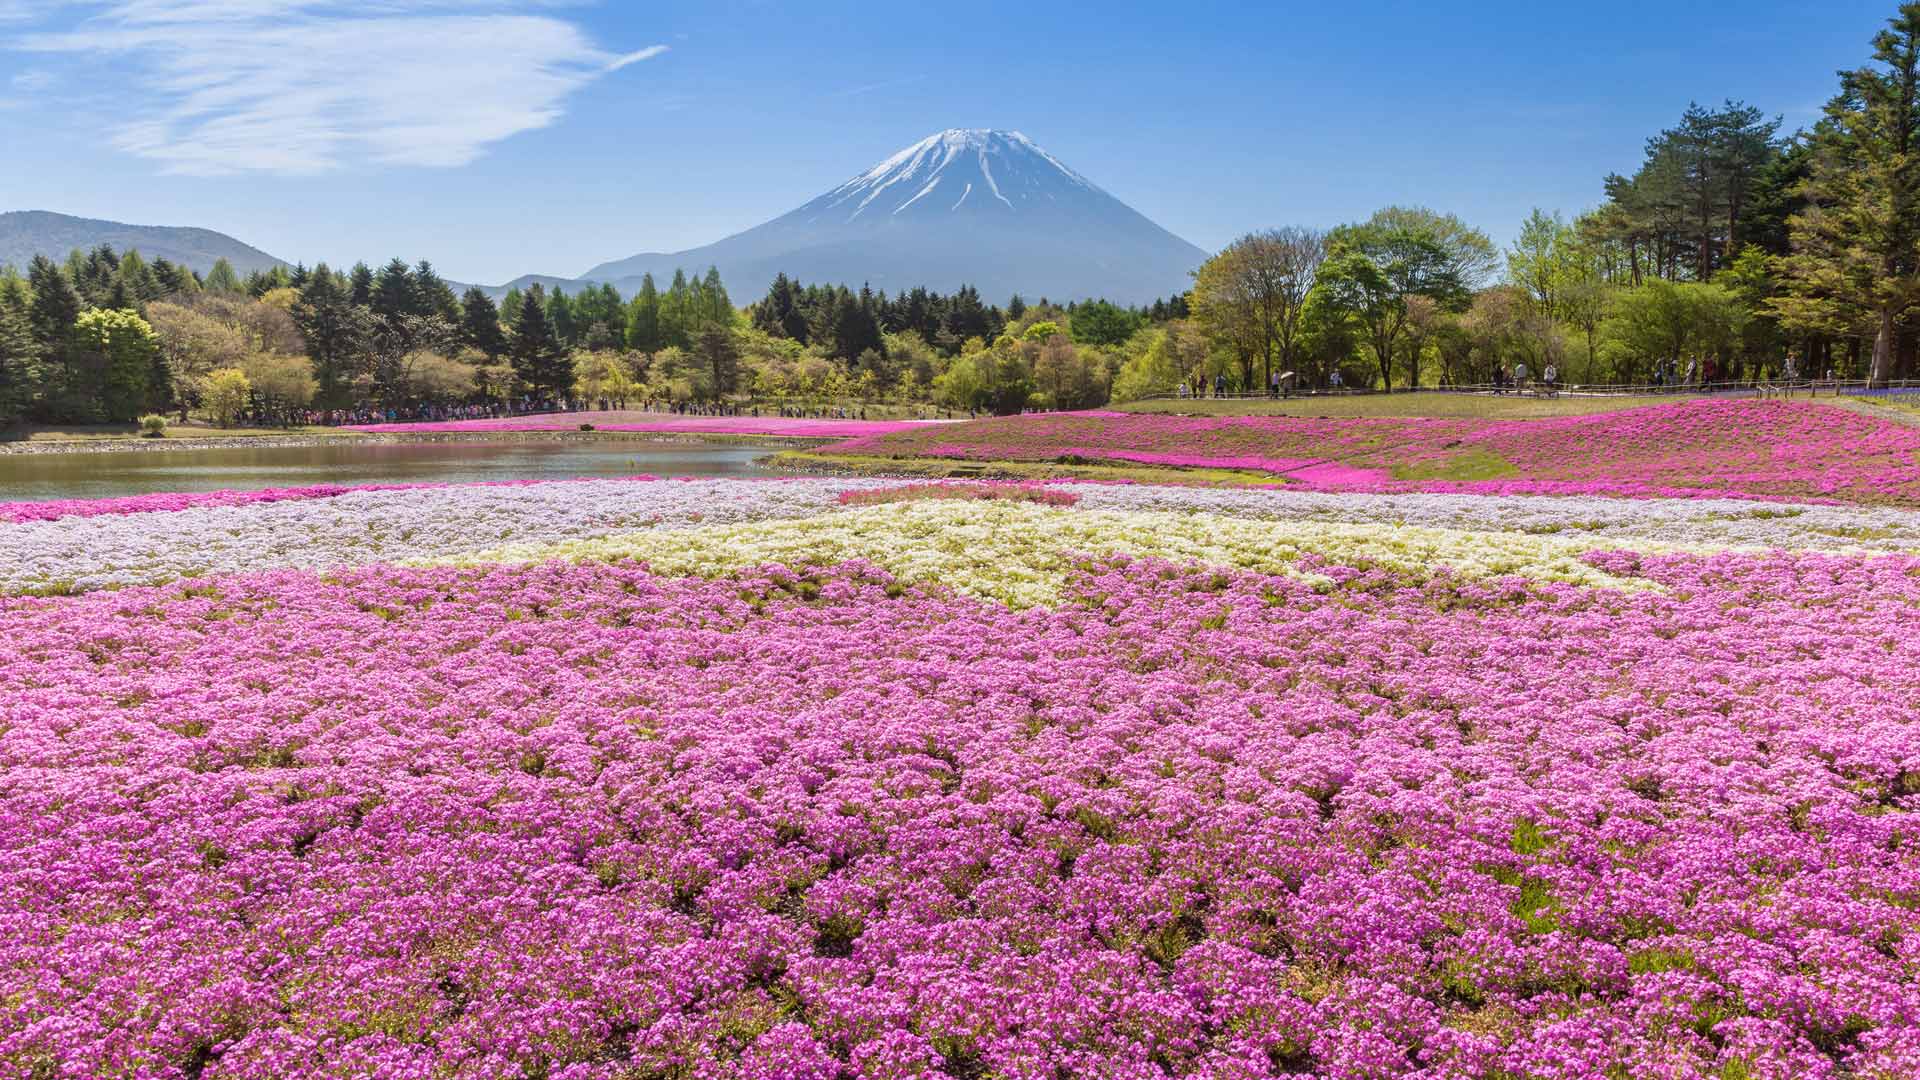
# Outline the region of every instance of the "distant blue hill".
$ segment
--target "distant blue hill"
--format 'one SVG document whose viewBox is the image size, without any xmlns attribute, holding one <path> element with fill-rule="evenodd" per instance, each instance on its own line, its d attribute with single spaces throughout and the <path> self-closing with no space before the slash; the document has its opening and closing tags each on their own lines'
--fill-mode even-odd
<svg viewBox="0 0 1920 1080">
<path fill-rule="evenodd" d="M 24 270 L 35 254 L 42 254 L 61 261 L 74 249 L 89 250 L 105 242 L 119 253 L 137 249 L 145 259 L 164 258 L 205 275 L 219 258 L 226 258 L 240 275 L 289 265 L 284 261 L 222 233 L 200 228 L 138 225 L 77 217 L 45 211 L 0 212 L 0 263 Z"/>
</svg>

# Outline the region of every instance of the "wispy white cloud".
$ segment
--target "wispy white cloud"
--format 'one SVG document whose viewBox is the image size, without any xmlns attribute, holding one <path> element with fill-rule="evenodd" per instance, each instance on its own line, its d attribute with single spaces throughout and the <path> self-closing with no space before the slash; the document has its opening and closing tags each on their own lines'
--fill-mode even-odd
<svg viewBox="0 0 1920 1080">
<path fill-rule="evenodd" d="M 828 98 L 849 98 L 862 96 L 879 91 L 907 86 L 924 81 L 927 76 L 921 75 L 856 85 L 824 94 Z"/>
<path fill-rule="evenodd" d="M 127 96 L 154 104 L 112 133 L 118 147 L 178 173 L 215 174 L 250 171 L 304 174 L 369 163 L 423 166 L 457 166 L 469 162 L 491 143 L 556 121 L 568 96 L 601 76 L 664 53 L 665 45 L 620 54 L 599 48 L 574 25 L 555 16 L 512 14 L 493 4 L 439 0 L 378 0 L 345 4 L 295 0 L 120 0 L 67 29 L 21 35 L 12 47 L 26 51 L 130 57 L 139 73 Z"/>
<path fill-rule="evenodd" d="M 51 72 L 40 70 L 28 70 L 16 74 L 8 81 L 11 88 L 32 93 L 46 89 L 55 83 L 55 77 Z"/>
</svg>

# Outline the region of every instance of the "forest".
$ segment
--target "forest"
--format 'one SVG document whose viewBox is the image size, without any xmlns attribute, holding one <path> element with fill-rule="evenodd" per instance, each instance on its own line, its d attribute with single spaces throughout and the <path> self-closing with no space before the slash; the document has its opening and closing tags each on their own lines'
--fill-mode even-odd
<svg viewBox="0 0 1920 1080">
<path fill-rule="evenodd" d="M 716 271 L 677 274 L 662 288 L 648 277 L 632 297 L 610 288 L 510 290 L 498 304 L 479 288 L 457 293 L 428 262 L 282 268 L 241 277 L 222 261 L 205 273 L 105 247 L 0 270 L 0 422 L 126 422 L 151 413 L 222 422 L 303 423 L 328 410 L 581 400 L 615 403 L 885 404 L 993 412 L 1085 408 L 1204 385 L 1257 393 L 1288 372 L 1293 386 L 1388 390 L 1484 384 L 1511 370 L 1556 368 L 1564 384 L 1678 384 L 1833 377 L 1882 383 L 1915 375 L 1920 297 L 1920 5 L 1906 5 L 1873 40 L 1862 68 L 1844 72 L 1819 121 L 1785 134 L 1779 117 L 1742 101 L 1687 106 L 1673 125 L 1652 135 L 1634 168 L 1598 180 L 1599 205 L 1573 216 L 1536 208 L 1505 250 L 1455 214 L 1401 205 L 1331 229 L 1287 225 L 1243 235 L 1197 268 L 1190 291 L 1139 309 L 1096 300 L 983 299 L 976 290 L 884 292 L 777 277 L 764 296 L 738 306 Z"/>
</svg>

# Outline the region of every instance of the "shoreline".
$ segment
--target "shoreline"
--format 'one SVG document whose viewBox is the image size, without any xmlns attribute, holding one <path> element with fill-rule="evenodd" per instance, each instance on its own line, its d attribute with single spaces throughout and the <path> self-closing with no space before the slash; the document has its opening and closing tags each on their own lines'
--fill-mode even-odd
<svg viewBox="0 0 1920 1080">
<path fill-rule="evenodd" d="M 295 433 L 228 436 L 147 438 L 136 436 L 88 439 L 0 442 L 0 455 L 157 452 L 263 448 L 296 448 L 343 445 L 348 446 L 523 442 L 577 443 L 602 442 L 642 442 L 669 445 L 715 445 L 760 446 L 773 450 L 808 449 L 840 442 L 842 438 L 707 432 L 524 430 L 491 430 L 468 432 L 373 433 L 345 432 L 338 434 Z"/>
</svg>

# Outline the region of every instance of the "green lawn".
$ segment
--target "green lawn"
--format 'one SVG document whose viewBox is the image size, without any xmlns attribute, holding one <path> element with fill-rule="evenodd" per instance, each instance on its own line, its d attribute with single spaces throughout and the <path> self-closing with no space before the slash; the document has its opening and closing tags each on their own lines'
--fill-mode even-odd
<svg viewBox="0 0 1920 1080">
<path fill-rule="evenodd" d="M 1208 416 L 1280 415 L 1314 417 L 1413 417 L 1523 419 L 1595 414 L 1683 400 L 1682 396 L 1582 397 L 1535 398 L 1530 396 L 1433 393 L 1401 393 L 1297 398 L 1281 401 L 1266 399 L 1228 400 L 1156 400 L 1111 406 L 1118 411 Z"/>
<path fill-rule="evenodd" d="M 775 455 L 769 462 L 776 466 L 820 472 L 941 479 L 1022 480 L 1067 479 L 1098 481 L 1125 481 L 1160 484 L 1183 483 L 1217 486 L 1274 485 L 1287 482 L 1271 474 L 1249 470 L 1214 468 L 1178 468 L 1143 465 L 1070 465 L 1048 462 L 986 461 L 952 458 L 897 458 L 875 455 L 833 454 L 793 451 Z"/>
</svg>

